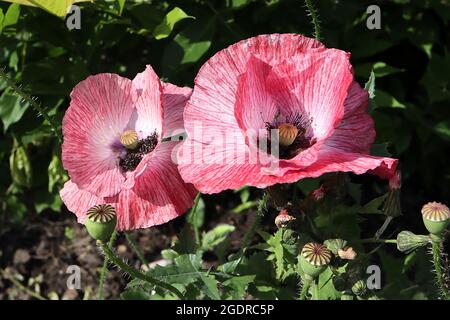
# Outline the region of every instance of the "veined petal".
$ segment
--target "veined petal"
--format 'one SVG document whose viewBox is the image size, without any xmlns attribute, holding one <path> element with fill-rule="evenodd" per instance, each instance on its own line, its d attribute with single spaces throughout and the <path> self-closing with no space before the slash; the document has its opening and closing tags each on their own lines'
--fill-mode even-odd
<svg viewBox="0 0 450 320">
<path fill-rule="evenodd" d="M 113 147 L 128 124 L 134 110 L 134 102 L 135 98 L 132 88 L 132 82 L 128 79 L 112 74 L 100 74 L 88 78 L 77 85 L 71 93 L 71 103 L 63 119 L 63 126 L 64 142 L 62 146 L 62 161 L 71 178 L 79 187 L 99 196 L 110 196 L 118 193 L 125 178 L 121 173 L 117 165 L 118 159 L 118 151 Z"/>
</svg>

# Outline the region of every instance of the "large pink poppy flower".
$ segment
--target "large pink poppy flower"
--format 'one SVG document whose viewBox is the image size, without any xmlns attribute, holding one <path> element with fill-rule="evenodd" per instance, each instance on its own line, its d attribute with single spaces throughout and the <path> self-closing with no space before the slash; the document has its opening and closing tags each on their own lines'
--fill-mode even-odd
<svg viewBox="0 0 450 320">
<path fill-rule="evenodd" d="M 192 91 L 190 88 L 180 88 L 170 84 L 161 82 L 151 67 L 147 66 L 146 70 L 133 80 L 126 79 L 114 74 L 101 74 L 90 77 L 78 84 L 71 93 L 71 103 L 63 120 L 64 142 L 62 148 L 62 161 L 71 178 L 60 192 L 61 197 L 68 209 L 76 214 L 80 223 L 84 223 L 87 211 L 92 205 L 108 203 L 115 206 L 117 214 L 117 230 L 125 230 L 148 227 L 164 223 L 182 214 L 192 205 L 196 192 L 195 188 L 181 179 L 175 163 L 172 159 L 173 150 L 179 142 L 174 141 L 162 142 L 162 139 L 184 131 L 182 115 L 184 107 Z"/>
<path fill-rule="evenodd" d="M 374 123 L 366 111 L 369 94 L 354 81 L 348 53 L 334 49 L 327 49 L 319 41 L 295 34 L 274 34 L 258 36 L 239 42 L 219 52 L 204 64 L 196 78 L 193 93 L 184 111 L 185 126 L 188 137 L 179 150 L 179 170 L 184 180 L 194 184 L 197 189 L 205 193 L 215 193 L 227 189 L 235 189 L 248 185 L 262 188 L 278 183 L 291 183 L 307 177 L 317 177 L 328 172 L 344 171 L 359 174 L 369 171 L 388 179 L 396 169 L 397 159 L 369 156 L 369 150 L 375 138 Z M 280 135 L 272 136 L 273 131 Z M 261 148 L 266 145 L 272 148 Z"/>
</svg>

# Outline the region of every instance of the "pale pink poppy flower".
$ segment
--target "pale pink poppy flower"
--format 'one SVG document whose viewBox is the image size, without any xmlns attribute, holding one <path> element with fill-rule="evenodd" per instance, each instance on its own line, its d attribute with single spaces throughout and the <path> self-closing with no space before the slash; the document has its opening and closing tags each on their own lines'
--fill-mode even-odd
<svg viewBox="0 0 450 320">
<path fill-rule="evenodd" d="M 259 36 L 241 41 L 219 52 L 206 62 L 197 75 L 193 93 L 185 108 L 184 115 L 185 127 L 188 137 L 179 150 L 179 168 L 181 175 L 186 182 L 193 183 L 197 189 L 204 193 L 216 193 L 226 189 L 237 189 L 246 185 L 262 188 L 279 183 L 291 183 L 307 177 L 318 177 L 325 173 L 341 171 L 362 174 L 369 171 L 385 178 L 391 177 L 397 165 L 398 160 L 368 155 L 375 138 L 374 122 L 367 112 L 368 94 L 353 78 L 352 69 L 349 59 L 350 54 L 340 50 L 325 48 L 319 41 L 295 34 L 273 34 Z M 272 130 L 279 132 L 279 153 L 261 152 L 261 146 L 272 143 Z M 258 149 L 258 161 L 252 160 L 252 153 Z"/>
<path fill-rule="evenodd" d="M 100 74 L 89 77 L 77 85 L 71 93 L 71 103 L 63 119 L 64 142 L 62 146 L 62 161 L 71 178 L 60 192 L 61 197 L 68 209 L 76 214 L 80 223 L 84 223 L 87 210 L 94 205 L 106 203 L 112 204 L 117 210 L 117 230 L 126 230 L 148 227 L 164 223 L 179 216 L 192 206 L 196 191 L 192 185 L 184 183 L 172 158 L 172 150 L 180 143 L 176 141 L 163 142 L 162 138 L 167 138 L 183 129 L 182 113 L 185 105 L 192 91 L 190 88 L 180 88 L 170 84 L 161 82 L 151 67 L 147 66 L 146 70 L 138 75 L 133 81 L 114 74 Z"/>
</svg>

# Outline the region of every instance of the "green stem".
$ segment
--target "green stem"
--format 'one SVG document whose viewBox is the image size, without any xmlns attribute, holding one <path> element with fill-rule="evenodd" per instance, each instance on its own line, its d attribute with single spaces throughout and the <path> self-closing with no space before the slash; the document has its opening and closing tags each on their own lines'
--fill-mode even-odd
<svg viewBox="0 0 450 320">
<path fill-rule="evenodd" d="M 436 273 L 437 283 L 440 289 L 442 298 L 445 300 L 450 300 L 450 292 L 445 280 L 445 274 L 442 266 L 441 259 L 442 241 L 432 241 L 432 252 L 434 268 Z"/>
<path fill-rule="evenodd" d="M 201 193 L 199 192 L 196 197 L 194 201 L 194 204 L 189 215 L 192 216 L 192 220 L 195 221 L 196 219 L 195 215 L 197 214 L 197 211 L 201 196 Z M 192 223 L 196 244 L 199 245 L 200 243 L 200 236 L 199 229 L 197 223 Z"/>
<path fill-rule="evenodd" d="M 392 244 L 396 244 L 397 242 L 397 240 L 395 239 L 383 239 L 370 238 L 366 239 L 363 239 L 355 241 L 355 242 L 364 243 L 377 243 Z"/>
<path fill-rule="evenodd" d="M 313 300 L 319 300 L 319 289 L 318 280 L 316 280 L 318 279 L 314 280 L 313 287 Z"/>
<path fill-rule="evenodd" d="M 241 249 L 243 253 L 250 243 L 255 233 L 257 227 L 259 223 L 264 215 L 266 208 L 269 196 L 267 192 L 265 192 L 263 196 L 260 200 L 258 204 L 257 212 L 248 231 L 245 234 L 242 242 L 242 246 Z"/>
<path fill-rule="evenodd" d="M 308 12 L 311 17 L 313 26 L 314 26 L 314 37 L 317 39 L 315 40 L 320 40 L 321 33 L 320 29 L 320 25 L 318 17 L 318 13 L 311 0 L 305 0 L 305 4 Z"/>
<path fill-rule="evenodd" d="M 303 283 L 303 287 L 302 285 L 300 296 L 300 300 L 306 300 L 307 294 L 308 292 L 312 281 L 310 280 L 304 280 Z"/>
<path fill-rule="evenodd" d="M 148 265 L 148 261 L 146 259 L 144 255 L 130 233 L 129 232 L 125 232 L 125 236 L 131 248 L 136 254 L 143 265 Z"/>
<path fill-rule="evenodd" d="M 60 143 L 62 143 L 62 137 L 58 129 L 56 124 L 55 124 L 50 116 L 42 106 L 38 103 L 37 103 L 35 99 L 26 93 L 18 86 L 14 82 L 5 72 L 1 67 L 0 69 L 0 76 L 15 93 L 21 98 L 32 106 L 38 114 L 42 115 L 49 124 L 53 132 L 57 138 Z"/>
<path fill-rule="evenodd" d="M 106 277 L 108 270 L 108 266 L 109 260 L 105 255 L 104 259 L 103 264 L 100 275 L 99 284 L 97 295 L 97 299 L 100 300 L 104 300 L 104 285 Z M 108 245 L 111 249 L 116 239 L 118 234 L 117 231 L 114 231 L 110 239 Z"/>
<path fill-rule="evenodd" d="M 149 276 L 149 275 L 142 273 L 137 270 L 133 268 L 116 256 L 114 252 L 103 242 L 99 242 L 99 244 L 106 257 L 124 271 L 130 275 L 134 278 L 144 281 L 155 286 L 158 286 L 176 295 L 180 300 L 184 300 L 183 294 L 176 288 L 172 285 Z"/>
</svg>

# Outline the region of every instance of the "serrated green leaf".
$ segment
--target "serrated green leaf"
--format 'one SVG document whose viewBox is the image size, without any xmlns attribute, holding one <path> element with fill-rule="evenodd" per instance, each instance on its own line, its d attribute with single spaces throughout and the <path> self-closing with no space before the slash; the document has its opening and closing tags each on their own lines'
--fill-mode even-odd
<svg viewBox="0 0 450 320">
<path fill-rule="evenodd" d="M 196 18 L 187 14 L 181 9 L 178 7 L 176 7 L 169 12 L 168 12 L 161 23 L 155 28 L 153 33 L 154 37 L 158 40 L 166 38 L 170 35 L 176 23 L 182 20 L 190 18 L 191 20 Z"/>
</svg>

